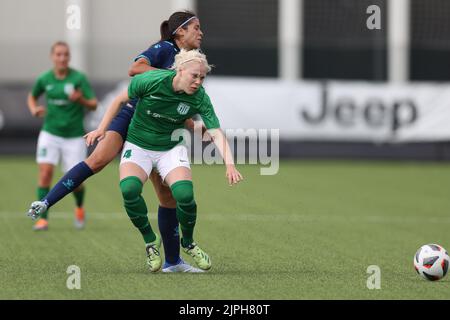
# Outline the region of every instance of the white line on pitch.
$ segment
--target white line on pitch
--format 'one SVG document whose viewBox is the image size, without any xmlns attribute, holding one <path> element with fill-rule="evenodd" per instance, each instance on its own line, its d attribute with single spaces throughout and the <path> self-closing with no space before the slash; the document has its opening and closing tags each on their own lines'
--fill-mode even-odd
<svg viewBox="0 0 450 320">
<path fill-rule="evenodd" d="M 251 221 L 291 222 L 316 223 L 326 223 L 341 222 L 350 223 L 354 222 L 377 223 L 429 223 L 450 224 L 450 217 L 441 217 L 435 216 L 431 217 L 426 215 L 422 216 L 397 216 L 365 215 L 357 216 L 353 215 L 349 216 L 336 214 L 330 215 L 317 214 L 317 215 L 312 214 L 308 215 L 303 214 L 281 213 L 263 213 L 259 214 L 253 213 L 204 213 L 200 212 L 197 219 L 208 221 L 222 221 L 226 220 Z M 87 212 L 87 219 L 92 220 L 128 220 L 129 218 L 125 212 Z M 9 219 L 12 218 L 24 219 L 28 218 L 24 212 L 14 212 L 0 211 L 0 217 Z M 51 211 L 50 213 L 51 219 L 73 219 L 73 212 Z M 152 212 L 148 215 L 151 220 L 157 218 L 157 213 Z"/>
</svg>

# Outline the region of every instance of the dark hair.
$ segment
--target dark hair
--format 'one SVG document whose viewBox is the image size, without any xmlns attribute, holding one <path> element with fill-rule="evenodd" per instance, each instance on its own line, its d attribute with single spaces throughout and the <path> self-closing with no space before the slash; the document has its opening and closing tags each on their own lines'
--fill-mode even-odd
<svg viewBox="0 0 450 320">
<path fill-rule="evenodd" d="M 162 22 L 160 27 L 161 41 L 168 40 L 172 40 L 175 38 L 174 31 L 176 30 L 184 23 L 189 19 L 196 16 L 193 12 L 185 10 L 187 11 L 179 11 L 172 14 L 169 19 Z M 190 22 L 181 28 L 187 29 Z"/>
<path fill-rule="evenodd" d="M 67 47 L 69 50 L 69 46 L 66 42 L 62 41 L 56 41 L 51 47 L 51 52 L 49 53 L 53 53 L 54 50 L 56 46 L 61 46 L 59 45 Z"/>
</svg>

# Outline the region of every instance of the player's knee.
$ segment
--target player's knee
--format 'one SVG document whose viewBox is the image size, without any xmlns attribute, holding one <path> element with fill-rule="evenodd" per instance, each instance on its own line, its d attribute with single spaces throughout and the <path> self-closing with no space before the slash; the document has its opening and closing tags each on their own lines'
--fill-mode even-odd
<svg viewBox="0 0 450 320">
<path fill-rule="evenodd" d="M 119 185 L 122 193 L 123 199 L 126 201 L 131 201 L 137 198 L 141 195 L 142 191 L 143 185 L 139 178 L 135 176 L 130 176 L 121 180 Z"/>
<path fill-rule="evenodd" d="M 161 188 L 163 189 L 158 189 L 157 193 L 158 199 L 160 203 L 161 206 L 167 208 L 175 208 L 176 206 L 176 201 L 173 196 L 171 190 L 168 188 Z"/>
<path fill-rule="evenodd" d="M 106 165 L 110 163 L 112 159 L 110 159 L 99 152 L 97 153 L 93 152 L 85 161 L 85 162 L 94 173 L 96 173 L 102 170 Z"/>
<path fill-rule="evenodd" d="M 167 208 L 175 208 L 177 203 L 175 199 L 173 197 L 169 199 L 161 199 L 160 197 L 159 201 L 160 203 L 158 204 L 162 207 Z"/>
<path fill-rule="evenodd" d="M 194 198 L 193 186 L 192 181 L 186 180 L 182 180 L 174 183 L 171 187 L 173 197 L 179 205 L 180 204 L 191 204 L 195 203 Z"/>
<path fill-rule="evenodd" d="M 42 169 L 40 170 L 39 179 L 39 184 L 42 186 L 49 186 L 51 183 L 53 172 L 51 169 Z"/>
</svg>

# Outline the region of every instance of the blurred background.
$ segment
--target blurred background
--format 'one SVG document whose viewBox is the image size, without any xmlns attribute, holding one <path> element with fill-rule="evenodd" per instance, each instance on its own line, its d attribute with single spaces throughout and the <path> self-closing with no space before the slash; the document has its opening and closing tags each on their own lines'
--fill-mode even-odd
<svg viewBox="0 0 450 320">
<path fill-rule="evenodd" d="M 97 111 L 88 115 L 86 122 L 87 131 L 95 127 L 113 96 L 129 82 L 127 71 L 135 57 L 159 39 L 159 26 L 174 10 L 191 9 L 199 16 L 204 34 L 202 49 L 215 67 L 205 84 L 224 129 L 280 129 L 280 156 L 286 158 L 347 158 L 445 160 L 450 159 L 450 75 L 450 2 L 446 0 L 174 0 L 167 1 L 137 0 L 124 1 L 113 0 L 1 0 L 0 5 L 0 154 L 34 154 L 37 136 L 43 120 L 31 117 L 26 105 L 26 97 L 38 75 L 52 66 L 49 56 L 50 47 L 56 40 L 66 40 L 71 46 L 72 66 L 85 72 L 92 84 L 100 104 Z M 72 5 L 80 7 L 81 29 L 69 30 L 68 23 L 74 13 L 67 9 Z"/>
<path fill-rule="evenodd" d="M 431 284 L 419 278 L 413 266 L 413 256 L 422 245 L 433 242 L 450 249 L 450 197 L 450 37 L 450 0 L 57 0 L 0 0 L 0 200 L 0 299 L 220 299 L 450 299 L 450 278 Z M 160 39 L 159 26 L 172 12 L 189 8 L 198 14 L 204 34 L 202 49 L 215 67 L 204 83 L 223 128 L 232 135 L 238 132 L 250 151 L 250 141 L 279 136 L 279 164 L 275 149 L 270 150 L 276 174 L 262 174 L 270 162 L 249 162 L 237 166 L 246 180 L 231 189 L 226 182 L 223 165 L 192 165 L 196 200 L 199 205 L 195 236 L 213 256 L 214 266 L 200 286 L 193 286 L 194 275 L 161 276 L 145 273 L 143 243 L 124 211 L 118 176 L 119 161 L 115 161 L 86 182 L 87 228 L 81 231 L 72 227 L 74 200 L 70 195 L 51 208 L 49 232 L 32 232 L 33 221 L 25 215 L 32 201 L 42 197 L 36 194 L 38 167 L 35 162 L 36 142 L 43 119 L 32 118 L 25 102 L 37 75 L 51 68 L 50 47 L 56 40 L 65 40 L 71 46 L 72 66 L 86 73 L 100 102 L 97 111 L 87 114 L 85 130 L 94 129 L 114 96 L 129 83 L 128 70 L 135 57 Z M 158 200 L 149 182 L 143 191 L 152 225 L 156 231 Z M 74 264 L 82 269 L 82 290 L 67 290 L 67 269 Z M 369 267 L 379 266 L 382 271 L 382 290 L 369 290 Z M 74 8 L 79 8 L 80 28 L 73 29 Z M 56 169 L 52 184 L 63 175 Z"/>
</svg>

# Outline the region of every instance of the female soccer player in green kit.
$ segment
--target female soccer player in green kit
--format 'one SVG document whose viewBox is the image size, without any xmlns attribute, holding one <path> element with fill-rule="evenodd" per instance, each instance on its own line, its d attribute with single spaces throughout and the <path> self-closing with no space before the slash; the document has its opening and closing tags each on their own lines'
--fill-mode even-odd
<svg viewBox="0 0 450 320">
<path fill-rule="evenodd" d="M 95 110 L 97 106 L 97 101 L 89 83 L 84 74 L 74 69 L 69 67 L 70 55 L 69 46 L 64 42 L 58 41 L 51 48 L 51 59 L 54 65 L 52 69 L 41 74 L 34 85 L 27 101 L 31 114 L 36 117 L 44 117 L 44 122 L 38 139 L 36 160 L 39 166 L 38 199 L 42 199 L 47 194 L 49 190 L 54 170 L 54 166 L 58 164 L 61 157 L 63 171 L 66 172 L 80 161 L 84 160 L 87 154 L 87 150 L 83 138 L 84 132 L 83 121 L 85 109 Z M 73 192 L 76 199 L 75 220 L 75 227 L 82 228 L 84 224 L 84 211 L 83 207 L 84 193 L 84 188 L 82 184 Z M 48 226 L 48 212 L 45 212 L 32 228 L 36 230 L 46 230 Z M 45 92 L 47 107 L 38 105 L 37 99 Z"/>
<path fill-rule="evenodd" d="M 108 109 L 98 128 L 85 136 L 87 145 L 91 145 L 97 140 L 103 138 L 110 123 L 120 109 L 120 105 L 130 99 L 139 98 L 122 153 L 120 167 L 120 186 L 126 211 L 135 227 L 139 229 L 146 243 L 147 261 L 151 272 L 157 272 L 161 267 L 160 247 L 161 243 L 160 237 L 153 232 L 148 219 L 146 203 L 141 196 L 143 185 L 148 179 L 153 167 L 157 169 L 163 181 L 169 186 L 176 201 L 176 212 L 182 233 L 181 245 L 186 253 L 193 257 L 195 262 L 200 269 L 207 270 L 211 268 L 211 259 L 194 241 L 193 234 L 197 213 L 197 207 L 194 197 L 192 179 L 187 149 L 180 140 L 172 141 L 172 131 L 184 128 L 184 121 L 194 115 L 199 114 L 225 162 L 226 168 L 226 176 L 230 185 L 235 184 L 242 180 L 242 176 L 235 167 L 231 151 L 208 96 L 202 86 L 206 74 L 211 70 L 205 55 L 198 50 L 182 51 L 176 55 L 173 70 L 159 70 L 149 71 L 134 77 L 127 90 L 117 97 Z"/>
<path fill-rule="evenodd" d="M 45 197 L 33 202 L 27 214 L 33 219 L 38 217 L 91 176 L 99 172 L 121 152 L 127 135 L 128 127 L 133 116 L 137 101 L 130 100 L 121 110 L 112 121 L 103 139 L 98 143 L 93 151 L 85 161 L 81 161 L 66 173 L 52 188 Z M 181 48 L 188 50 L 200 48 L 203 37 L 199 19 L 194 13 L 187 11 L 176 11 L 168 19 L 162 22 L 160 26 L 161 39 L 135 58 L 134 62 L 129 70 L 129 75 L 133 76 L 156 68 L 161 69 L 168 69 L 173 65 L 175 56 Z M 163 272 L 198 272 L 202 270 L 191 266 L 183 261 L 180 256 L 179 224 L 176 215 L 176 202 L 173 198 L 170 188 L 163 184 L 158 173 L 154 169 L 150 176 L 157 197 L 159 201 L 158 211 L 158 223 L 163 243 L 165 260 L 163 267 Z M 194 129 L 194 122 L 191 118 L 185 121 L 186 128 Z M 67 186 L 67 181 L 71 181 L 71 188 Z"/>
</svg>

